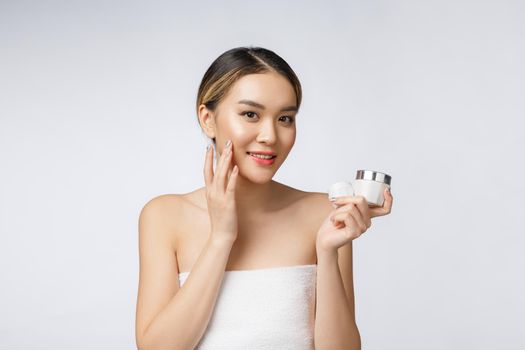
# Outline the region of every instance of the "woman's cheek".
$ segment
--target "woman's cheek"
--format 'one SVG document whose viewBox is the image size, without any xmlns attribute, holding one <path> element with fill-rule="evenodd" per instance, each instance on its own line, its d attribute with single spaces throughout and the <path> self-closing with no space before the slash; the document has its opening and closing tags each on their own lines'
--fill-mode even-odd
<svg viewBox="0 0 525 350">
<path fill-rule="evenodd" d="M 249 128 L 241 123 L 232 123 L 230 126 L 229 134 L 231 135 L 231 139 L 242 147 L 245 142 L 249 141 L 250 135 L 250 128 Z"/>
</svg>

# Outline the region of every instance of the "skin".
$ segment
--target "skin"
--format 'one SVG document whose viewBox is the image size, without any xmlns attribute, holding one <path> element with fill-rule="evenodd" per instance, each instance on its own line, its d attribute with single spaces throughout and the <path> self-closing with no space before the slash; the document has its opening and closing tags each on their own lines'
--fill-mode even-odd
<svg viewBox="0 0 525 350">
<path fill-rule="evenodd" d="M 294 89 L 285 77 L 273 72 L 243 76 L 235 83 L 213 112 L 203 105 L 199 107 L 200 126 L 209 138 L 216 137 L 216 148 L 206 152 L 204 166 L 205 186 L 187 194 L 165 195 L 153 199 L 144 207 L 139 221 L 141 268 L 137 306 L 136 334 L 139 349 L 179 349 L 193 348 L 202 336 L 209 321 L 225 271 L 258 269 L 285 266 L 317 264 L 317 285 L 315 339 L 315 349 L 360 349 L 360 338 L 355 321 L 352 263 L 352 240 L 363 234 L 371 225 L 371 218 L 390 214 L 393 198 L 386 191 L 384 207 L 369 208 L 363 197 L 341 197 L 335 210 L 325 193 L 301 191 L 271 180 L 292 149 L 295 141 L 297 116 L 295 111 L 281 111 L 286 107 L 295 106 L 296 99 Z M 246 151 L 270 150 L 278 154 L 274 164 L 269 166 L 257 164 Z M 183 287 L 179 287 L 178 272 L 192 271 Z M 264 109 L 237 103 L 242 100 L 251 100 L 263 105 Z M 213 165 L 213 151 L 218 152 L 214 170 Z M 224 146 L 227 140 L 233 141 L 229 147 Z"/>
<path fill-rule="evenodd" d="M 219 162 L 223 159 L 229 178 L 235 164 L 240 171 L 236 180 L 234 197 L 238 233 L 227 269 L 241 269 L 315 263 L 314 231 L 311 227 L 297 227 L 293 219 L 302 211 L 298 210 L 306 205 L 302 201 L 308 194 L 272 180 L 274 175 L 286 159 L 294 144 L 296 136 L 296 111 L 281 112 L 285 107 L 297 107 L 295 92 L 286 78 L 276 73 L 246 75 L 234 84 L 215 111 L 211 111 L 201 104 L 199 111 L 199 119 L 204 132 L 211 138 L 216 138 L 218 167 L 224 164 Z M 247 151 L 273 151 L 278 155 L 273 165 L 267 166 L 256 164 Z M 207 209 L 211 201 L 206 199 L 206 186 L 191 194 L 187 199 Z M 230 159 L 223 158 L 226 140 L 232 140 Z M 264 105 L 264 110 L 238 101 L 249 100 Z M 297 247 L 297 256 L 291 258 L 288 247 L 292 244 Z M 191 262 L 186 264 L 185 256 L 181 255 L 181 267 L 191 270 Z M 230 231 L 234 228 L 224 228 L 217 231 Z M 268 256 L 273 256 L 275 260 L 268 262 Z M 279 232 L 290 232 L 286 237 Z M 235 258 L 244 255 L 243 261 Z M 308 240 L 303 239 L 305 235 L 309 236 Z M 210 221 L 213 227 L 213 217 Z"/>
<path fill-rule="evenodd" d="M 290 119 L 297 117 L 295 112 L 280 112 L 281 109 L 290 106 L 296 106 L 294 89 L 287 79 L 276 73 L 265 74 L 253 74 L 242 77 L 233 86 L 214 112 L 210 111 L 202 104 L 199 109 L 199 118 L 201 126 L 209 138 L 216 138 L 217 149 L 219 156 L 223 153 L 225 142 L 230 139 L 233 143 L 233 157 L 227 172 L 230 174 L 234 165 L 238 165 L 240 172 L 235 191 L 239 217 L 276 210 L 272 203 L 276 196 L 286 189 L 271 179 L 284 162 L 295 143 L 296 133 L 296 123 Z M 272 166 L 254 166 L 254 162 L 246 152 L 264 150 L 274 151 L 277 155 L 275 162 Z M 254 101 L 265 106 L 265 110 L 237 102 L 242 100 L 249 100 Z"/>
</svg>

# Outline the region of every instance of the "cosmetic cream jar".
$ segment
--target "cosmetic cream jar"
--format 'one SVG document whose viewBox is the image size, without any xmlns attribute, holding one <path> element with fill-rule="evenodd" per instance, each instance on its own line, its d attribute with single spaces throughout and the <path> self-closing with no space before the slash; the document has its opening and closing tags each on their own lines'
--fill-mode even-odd
<svg viewBox="0 0 525 350">
<path fill-rule="evenodd" d="M 328 191 L 329 200 L 333 200 L 337 197 L 342 196 L 361 196 L 365 197 L 370 207 L 371 206 L 382 206 L 384 202 L 384 191 L 386 188 L 390 188 L 391 182 L 391 176 L 381 172 L 369 170 L 358 170 L 356 174 L 356 179 L 351 183 L 343 181 L 333 184 Z"/>
</svg>

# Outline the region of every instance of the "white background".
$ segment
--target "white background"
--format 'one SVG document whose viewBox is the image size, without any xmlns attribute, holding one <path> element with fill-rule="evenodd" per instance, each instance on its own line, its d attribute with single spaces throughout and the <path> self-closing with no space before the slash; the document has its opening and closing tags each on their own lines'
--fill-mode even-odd
<svg viewBox="0 0 525 350">
<path fill-rule="evenodd" d="M 206 140 L 198 126 L 194 106 L 199 82 L 211 62 L 224 51 L 237 46 L 261 46 L 275 51 L 291 65 L 303 83 L 304 100 L 297 118 L 297 141 L 275 180 L 303 190 L 326 192 L 332 182 L 353 179 L 356 169 L 374 169 L 391 174 L 394 205 L 391 215 L 374 219 L 372 227 L 353 243 L 357 322 L 365 350 L 416 349 L 524 349 L 525 304 L 523 216 L 525 196 L 523 151 L 525 76 L 525 4 L 521 1 L 265 1 L 175 2 L 83 1 L 0 1 L 0 349 L 133 349 L 138 272 L 138 216 L 143 204 L 159 194 L 189 192 L 203 185 L 202 172 Z"/>
</svg>

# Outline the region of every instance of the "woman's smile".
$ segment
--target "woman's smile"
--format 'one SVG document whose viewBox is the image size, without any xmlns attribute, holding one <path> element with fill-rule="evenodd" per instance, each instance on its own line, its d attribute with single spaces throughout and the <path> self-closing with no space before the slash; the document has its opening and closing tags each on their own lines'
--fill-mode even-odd
<svg viewBox="0 0 525 350">
<path fill-rule="evenodd" d="M 266 155 L 259 154 L 247 152 L 250 157 L 257 163 L 263 165 L 272 165 L 275 161 L 276 156 Z"/>
</svg>

